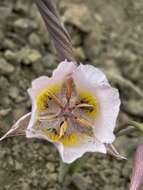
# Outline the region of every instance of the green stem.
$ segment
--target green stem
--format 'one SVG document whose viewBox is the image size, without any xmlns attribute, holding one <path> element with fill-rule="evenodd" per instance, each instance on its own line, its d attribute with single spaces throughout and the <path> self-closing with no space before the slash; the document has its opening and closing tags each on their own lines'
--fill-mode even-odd
<svg viewBox="0 0 143 190">
<path fill-rule="evenodd" d="M 81 167 L 86 161 L 88 158 L 88 154 L 87 154 L 83 156 L 72 163 L 70 164 L 66 164 L 61 161 L 60 165 L 59 176 L 59 182 L 62 183 L 64 181 L 67 174 L 73 175 L 74 173 L 79 171 Z"/>
</svg>

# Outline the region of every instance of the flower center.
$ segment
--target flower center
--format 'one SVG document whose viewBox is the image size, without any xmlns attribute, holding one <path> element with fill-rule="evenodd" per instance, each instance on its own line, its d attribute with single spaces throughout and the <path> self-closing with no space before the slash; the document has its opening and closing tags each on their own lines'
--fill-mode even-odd
<svg viewBox="0 0 143 190">
<path fill-rule="evenodd" d="M 46 133 L 51 140 L 56 141 L 60 141 L 64 144 L 71 144 L 76 143 L 78 136 L 78 134 L 81 134 L 89 136 L 93 136 L 93 128 L 92 128 L 96 115 L 98 108 L 97 101 L 94 95 L 84 90 L 83 91 L 76 89 L 72 79 L 70 78 L 68 79 L 67 79 L 65 83 L 60 86 L 61 85 L 51 85 L 44 89 L 37 97 L 38 120 L 41 122 L 42 127 L 42 131 L 46 132 Z"/>
</svg>

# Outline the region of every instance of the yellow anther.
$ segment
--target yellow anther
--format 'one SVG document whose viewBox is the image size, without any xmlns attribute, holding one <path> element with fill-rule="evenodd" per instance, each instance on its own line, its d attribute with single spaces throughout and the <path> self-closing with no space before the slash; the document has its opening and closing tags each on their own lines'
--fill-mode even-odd
<svg viewBox="0 0 143 190">
<path fill-rule="evenodd" d="M 40 116 L 39 119 L 41 121 L 53 120 L 57 118 L 57 115 L 55 113 L 54 115 Z"/>
<path fill-rule="evenodd" d="M 83 92 L 85 91 L 81 92 L 78 92 L 78 94 L 82 103 L 85 104 L 91 105 L 94 107 L 84 107 L 82 108 L 87 108 L 87 110 L 86 110 L 88 115 L 94 118 L 95 118 L 96 115 L 98 111 L 99 106 L 98 108 L 98 103 L 96 98 L 95 95 L 89 92 Z"/>
<path fill-rule="evenodd" d="M 87 120 L 83 118 L 78 118 L 77 116 L 76 120 L 79 124 L 84 126 L 87 127 L 92 127 L 93 125 Z"/>
<path fill-rule="evenodd" d="M 94 108 L 94 106 L 90 104 L 82 103 L 80 104 L 79 104 L 75 107 L 80 108 Z"/>
<path fill-rule="evenodd" d="M 59 139 L 64 136 L 64 134 L 67 128 L 68 128 L 68 124 L 67 120 L 65 120 L 60 127 Z"/>
</svg>

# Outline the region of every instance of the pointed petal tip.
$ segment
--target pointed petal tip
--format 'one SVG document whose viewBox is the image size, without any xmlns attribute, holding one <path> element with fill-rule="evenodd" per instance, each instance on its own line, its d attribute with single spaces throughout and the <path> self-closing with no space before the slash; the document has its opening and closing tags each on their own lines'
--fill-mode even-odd
<svg viewBox="0 0 143 190">
<path fill-rule="evenodd" d="M 113 144 L 106 144 L 106 147 L 109 154 L 120 160 L 127 160 L 127 158 L 119 153 Z"/>
<path fill-rule="evenodd" d="M 24 132 L 28 125 L 30 119 L 31 113 L 32 112 L 28 113 L 21 117 L 8 131 L 1 137 L 0 138 L 0 142 L 7 138 L 12 136 L 16 136 L 20 134 L 24 134 L 26 132 Z"/>
</svg>

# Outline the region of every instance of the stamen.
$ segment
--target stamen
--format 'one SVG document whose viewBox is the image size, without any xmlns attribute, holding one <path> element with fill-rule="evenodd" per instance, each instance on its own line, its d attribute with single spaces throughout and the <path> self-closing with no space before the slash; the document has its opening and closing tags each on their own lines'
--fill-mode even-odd
<svg viewBox="0 0 143 190">
<path fill-rule="evenodd" d="M 64 122 L 63 121 L 60 127 L 59 139 L 63 136 L 65 132 L 68 127 L 68 123 L 66 119 Z"/>
<path fill-rule="evenodd" d="M 70 77 L 68 80 L 67 78 L 66 85 L 66 96 L 68 101 L 68 103 L 70 99 L 72 94 L 72 79 Z"/>
<path fill-rule="evenodd" d="M 46 116 L 49 115 L 47 116 L 56 115 L 56 113 L 54 112 L 49 112 L 49 110 L 46 111 L 42 112 L 40 112 L 40 116 Z"/>
<path fill-rule="evenodd" d="M 59 116 L 56 114 L 52 115 L 48 115 L 42 116 L 39 117 L 39 121 L 44 121 L 57 119 L 56 118 Z"/>
<path fill-rule="evenodd" d="M 83 118 L 79 118 L 77 117 L 75 118 L 76 122 L 77 122 L 81 125 L 88 127 L 92 127 L 93 125 L 87 120 Z"/>
<path fill-rule="evenodd" d="M 83 103 L 79 104 L 75 107 L 78 108 L 94 108 L 94 106 L 89 104 Z"/>
<path fill-rule="evenodd" d="M 53 100 L 59 107 L 63 109 L 64 107 L 62 103 L 58 97 L 54 94 L 50 92 L 49 93 Z"/>
</svg>

